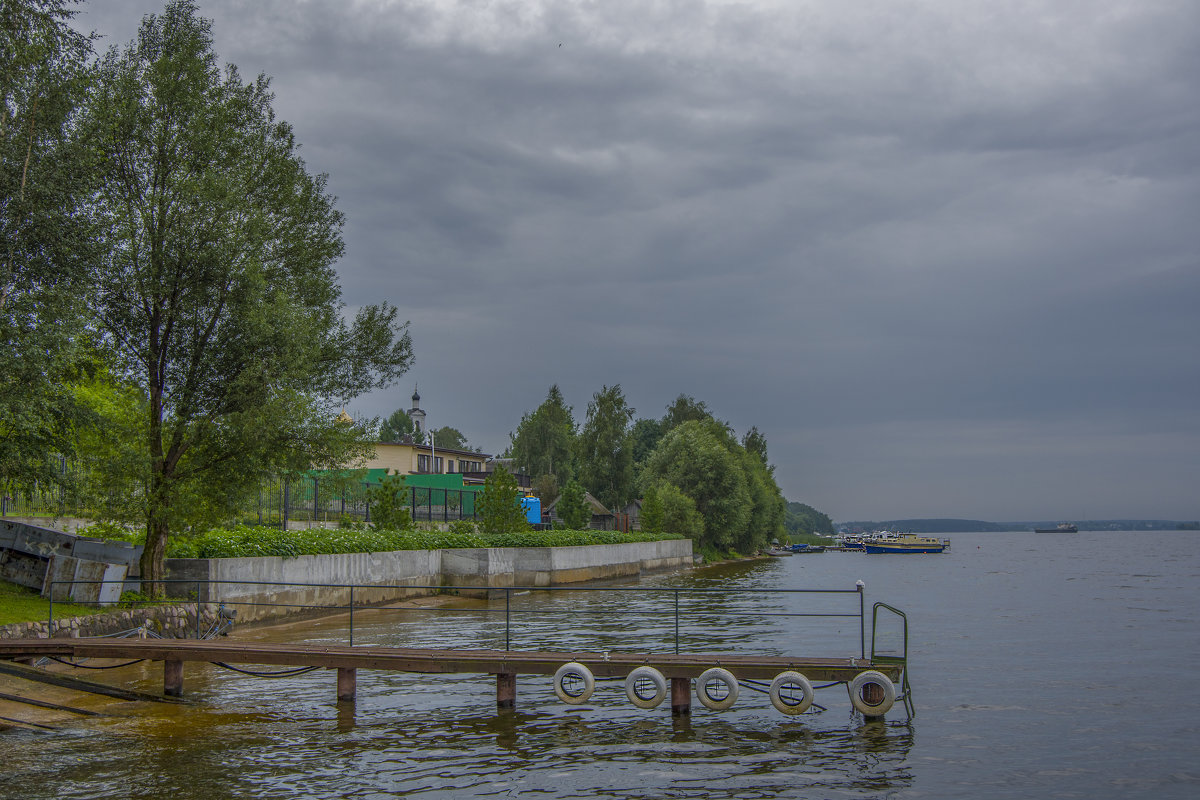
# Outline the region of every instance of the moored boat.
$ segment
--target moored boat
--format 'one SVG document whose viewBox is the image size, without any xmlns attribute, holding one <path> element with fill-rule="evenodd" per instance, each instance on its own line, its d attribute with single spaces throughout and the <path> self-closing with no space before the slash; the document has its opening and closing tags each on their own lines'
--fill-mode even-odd
<svg viewBox="0 0 1200 800">
<path fill-rule="evenodd" d="M 931 537 L 923 537 L 910 534 L 904 534 L 888 540 L 868 540 L 863 542 L 863 548 L 867 554 L 892 553 L 943 553 L 949 546 L 949 540 L 944 540 Z"/>
</svg>

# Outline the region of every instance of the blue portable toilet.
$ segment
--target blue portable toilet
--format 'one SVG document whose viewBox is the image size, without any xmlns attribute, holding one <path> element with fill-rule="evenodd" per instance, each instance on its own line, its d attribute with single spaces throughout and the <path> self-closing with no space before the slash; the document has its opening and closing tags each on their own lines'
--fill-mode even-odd
<svg viewBox="0 0 1200 800">
<path fill-rule="evenodd" d="M 541 523 L 541 509 L 540 498 L 530 495 L 521 498 L 520 503 L 521 507 L 524 511 L 528 522 L 532 524 L 537 524 Z"/>
</svg>

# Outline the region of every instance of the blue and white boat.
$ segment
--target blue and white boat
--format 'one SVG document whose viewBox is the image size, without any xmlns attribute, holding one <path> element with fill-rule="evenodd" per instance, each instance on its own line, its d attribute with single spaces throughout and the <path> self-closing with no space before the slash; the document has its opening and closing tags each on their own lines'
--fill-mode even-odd
<svg viewBox="0 0 1200 800">
<path fill-rule="evenodd" d="M 892 553 L 943 553 L 949 546 L 949 540 L 944 540 L 931 537 L 923 537 L 910 534 L 904 534 L 888 539 L 864 540 L 863 545 L 865 552 L 869 554 Z"/>
</svg>

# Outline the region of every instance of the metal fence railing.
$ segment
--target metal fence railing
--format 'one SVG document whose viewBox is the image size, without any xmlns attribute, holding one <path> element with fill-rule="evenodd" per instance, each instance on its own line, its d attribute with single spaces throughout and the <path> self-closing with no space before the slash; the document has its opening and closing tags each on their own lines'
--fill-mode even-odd
<svg viewBox="0 0 1200 800">
<path fill-rule="evenodd" d="M 295 523 L 332 524 L 343 522 L 370 522 L 370 493 L 372 485 L 365 481 L 337 476 L 305 476 L 289 478 L 279 476 L 260 481 L 233 515 L 240 522 L 286 528 Z M 103 519 L 112 518 L 111 508 L 120 504 L 116 498 L 89 486 L 81 473 L 65 461 L 62 465 L 64 480 L 53 484 L 37 484 L 25 491 L 0 492 L 0 517 L 35 517 Z M 406 504 L 415 521 L 447 522 L 478 518 L 476 499 L 479 490 L 465 489 L 405 487 Z"/>
<path fill-rule="evenodd" d="M 565 641 L 578 647 L 592 643 L 586 639 L 606 631 L 603 650 L 643 652 L 651 642 L 660 650 L 679 652 L 696 644 L 772 648 L 786 628 L 798 620 L 824 622 L 837 629 L 835 635 L 805 637 L 821 647 L 836 647 L 839 641 L 849 649 L 841 656 L 866 658 L 867 648 L 863 586 L 847 589 L 724 589 L 681 587 L 520 586 L 492 588 L 478 586 L 326 584 L 176 579 L 160 581 L 169 596 L 163 601 L 138 600 L 129 606 L 195 603 L 198 639 L 202 607 L 218 606 L 228 618 L 241 607 L 280 615 L 297 612 L 345 616 L 345 627 L 335 627 L 353 647 L 356 633 L 369 623 L 374 635 L 387 626 L 388 614 L 456 616 L 452 634 L 458 647 L 467 647 L 470 640 L 499 649 L 561 649 Z M 403 596 L 473 593 L 487 592 L 486 602 L 471 607 L 430 605 L 400 608 L 380 604 L 381 593 L 391 595 L 390 603 Z M 51 581 L 48 628 L 53 631 L 54 597 L 69 594 L 72 586 L 104 584 L 104 581 Z M 220 588 L 234 586 L 255 590 L 238 598 Z M 331 595 L 328 602 L 311 600 L 316 590 Z M 291 591 L 304 595 L 303 601 L 286 599 Z M 475 621 L 470 632 L 463 621 Z"/>
</svg>

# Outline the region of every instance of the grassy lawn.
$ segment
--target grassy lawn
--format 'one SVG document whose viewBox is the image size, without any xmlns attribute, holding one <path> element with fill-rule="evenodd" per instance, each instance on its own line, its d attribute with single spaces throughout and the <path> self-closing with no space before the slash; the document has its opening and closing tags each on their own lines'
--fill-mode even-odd
<svg viewBox="0 0 1200 800">
<path fill-rule="evenodd" d="M 16 622 L 44 621 L 48 618 L 49 608 L 49 601 L 38 594 L 35 590 L 4 581 L 0 581 L 0 626 Z M 54 607 L 55 619 L 93 614 L 112 609 L 105 609 L 60 602 L 55 602 Z"/>
</svg>

